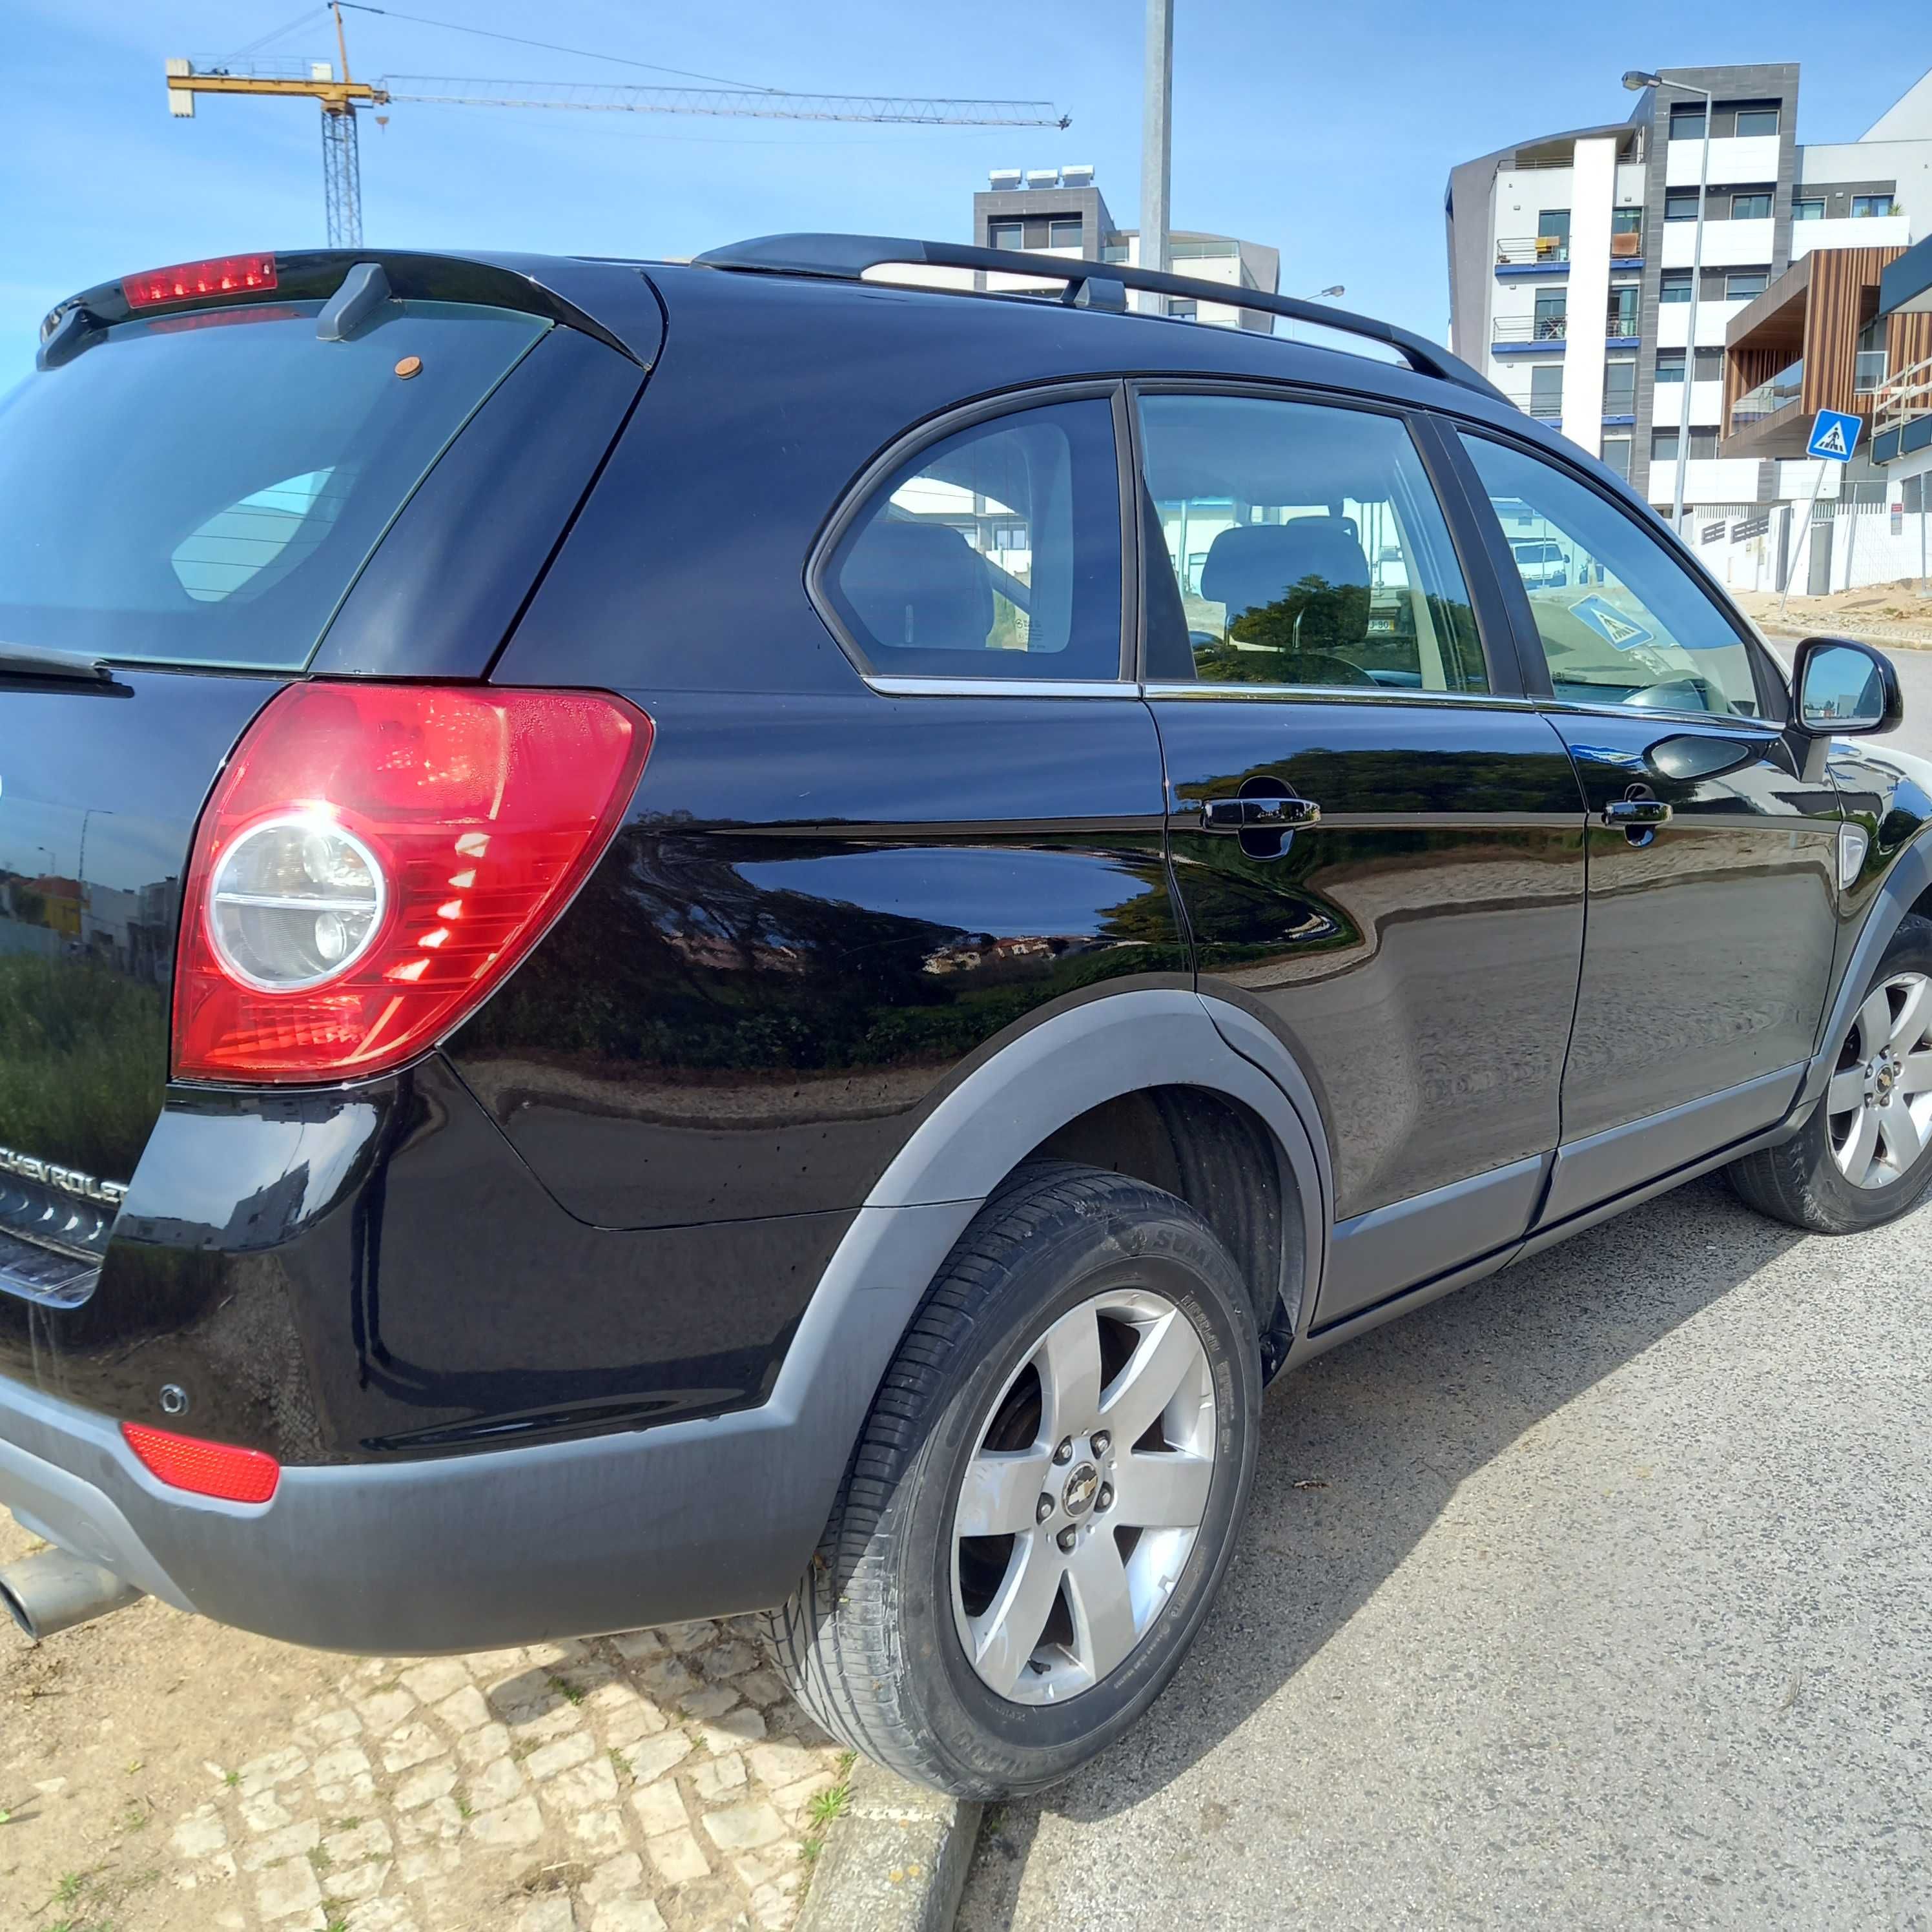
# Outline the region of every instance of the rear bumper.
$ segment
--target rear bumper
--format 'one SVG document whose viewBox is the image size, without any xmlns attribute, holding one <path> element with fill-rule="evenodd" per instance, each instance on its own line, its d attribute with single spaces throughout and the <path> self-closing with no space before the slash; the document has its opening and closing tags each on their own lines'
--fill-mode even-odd
<svg viewBox="0 0 1932 1932">
<path fill-rule="evenodd" d="M 861 1210 L 802 1323 L 770 1402 L 734 1414 L 504 1450 L 373 1463 L 286 1468 L 272 1501 L 252 1508 L 203 1499 L 160 1486 L 135 1460 L 108 1418 L 12 1381 L 0 1380 L 0 1499 L 32 1531 L 182 1608 L 279 1639 L 332 1649 L 386 1654 L 466 1651 L 757 1610 L 782 1600 L 808 1562 L 890 1350 L 929 1276 L 932 1245 L 947 1246 L 976 1203 Z"/>
</svg>

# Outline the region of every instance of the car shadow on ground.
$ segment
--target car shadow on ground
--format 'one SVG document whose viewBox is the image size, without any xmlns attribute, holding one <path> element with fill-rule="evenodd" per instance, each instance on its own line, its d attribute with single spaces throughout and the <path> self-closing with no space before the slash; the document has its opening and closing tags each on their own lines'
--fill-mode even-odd
<svg viewBox="0 0 1932 1932">
<path fill-rule="evenodd" d="M 1222 1592 L 1175 1681 L 1128 1736 L 1066 1783 L 1035 1798 L 997 1808 L 982 1855 L 1022 1869 L 1042 1810 L 1079 1822 L 1108 1817 L 1152 1797 L 1222 1741 L 1312 1658 L 1408 1556 L 1461 1484 L 1538 1424 L 1750 1278 L 1804 1236 L 1752 1213 L 1715 1177 L 1679 1190 L 1323 1356 L 1270 1390 L 1250 1512 Z"/>
</svg>

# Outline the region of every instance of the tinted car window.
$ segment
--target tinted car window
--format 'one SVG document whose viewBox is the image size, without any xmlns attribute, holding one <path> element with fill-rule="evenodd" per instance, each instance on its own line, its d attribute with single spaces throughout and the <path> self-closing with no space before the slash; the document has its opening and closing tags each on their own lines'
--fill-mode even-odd
<svg viewBox="0 0 1932 1932">
<path fill-rule="evenodd" d="M 1557 697 L 1586 702 L 1636 704 L 1726 716 L 1759 716 L 1760 700 L 1748 647 L 1696 582 L 1636 521 L 1577 479 L 1520 449 L 1468 435 L 1462 440 L 1512 548 Z"/>
<path fill-rule="evenodd" d="M 1143 399 L 1150 676 L 1303 686 L 1483 692 L 1489 687 L 1472 612 L 1442 512 L 1406 426 L 1396 418 L 1371 412 L 1253 398 L 1158 394 Z"/>
<path fill-rule="evenodd" d="M 550 325 L 532 316 L 477 305 L 393 302 L 346 342 L 317 339 L 315 302 L 236 307 L 122 324 L 68 364 L 32 375 L 0 404 L 0 638 L 128 660 L 293 669 L 306 663 L 341 598 L 392 520 L 470 415 Z"/>
<path fill-rule="evenodd" d="M 1046 405 L 979 424 L 918 452 L 880 485 L 836 549 L 825 580 L 832 602 L 871 670 L 885 674 L 1116 680 L 1120 675 L 1120 549 L 1118 485 L 1111 404 L 1099 398 Z"/>
</svg>

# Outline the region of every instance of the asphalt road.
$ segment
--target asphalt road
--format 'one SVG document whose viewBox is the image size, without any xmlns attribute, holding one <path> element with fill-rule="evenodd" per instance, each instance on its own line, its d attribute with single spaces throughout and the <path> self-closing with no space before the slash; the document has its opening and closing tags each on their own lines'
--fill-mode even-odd
<svg viewBox="0 0 1932 1932">
<path fill-rule="evenodd" d="M 1064 1787 L 994 1816 L 982 1834 L 958 1923 L 969 1932 L 1010 1927 L 1922 1926 L 1932 1914 L 1932 1274 L 1925 1261 L 1932 1208 L 1870 1236 L 1810 1239 L 1752 1214 L 1717 1179 L 1697 1183 L 1323 1358 L 1271 1393 L 1252 1506 L 1226 1589 L 1178 1680 L 1132 1736 Z"/>
</svg>

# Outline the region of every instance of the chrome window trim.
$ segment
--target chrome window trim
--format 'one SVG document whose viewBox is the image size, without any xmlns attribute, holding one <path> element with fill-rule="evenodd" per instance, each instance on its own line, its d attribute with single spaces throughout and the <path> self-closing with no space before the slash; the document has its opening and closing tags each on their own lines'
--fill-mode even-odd
<svg viewBox="0 0 1932 1932">
<path fill-rule="evenodd" d="M 1010 697 L 1133 699 L 1140 697 L 1142 687 L 1131 681 L 963 677 L 865 674 L 865 682 L 875 693 L 892 697 Z"/>
<path fill-rule="evenodd" d="M 1700 725 L 1726 735 L 1737 735 L 1739 732 L 1763 737 L 1766 741 L 1784 737 L 1786 728 L 1760 717 L 1676 710 L 1661 706 L 1607 702 L 1593 703 L 1552 697 L 1538 700 L 1538 709 L 1572 715 L 1655 719 L 1672 728 Z"/>
<path fill-rule="evenodd" d="M 1476 706 L 1520 710 L 1538 709 L 1535 700 L 1514 693 L 1463 692 L 1380 686 L 1372 690 L 1354 686 L 1316 686 L 1281 684 L 1180 681 L 1145 683 L 1139 688 L 1148 699 L 1289 700 L 1332 704 Z"/>
</svg>

